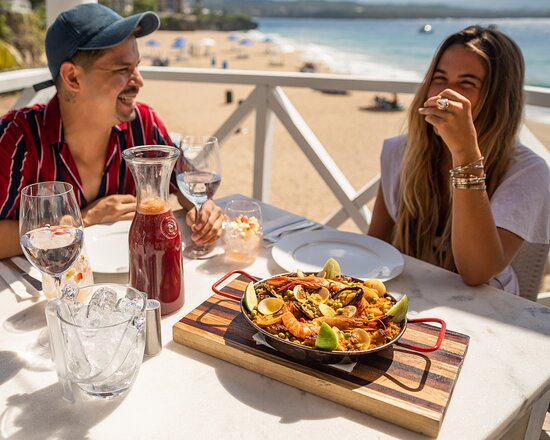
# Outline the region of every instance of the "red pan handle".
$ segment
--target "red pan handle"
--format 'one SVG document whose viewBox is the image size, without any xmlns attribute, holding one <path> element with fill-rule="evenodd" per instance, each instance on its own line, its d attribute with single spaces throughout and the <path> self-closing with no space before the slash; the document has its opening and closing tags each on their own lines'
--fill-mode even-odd
<svg viewBox="0 0 550 440">
<path fill-rule="evenodd" d="M 255 282 L 259 279 L 255 277 L 242 270 L 233 270 L 228 273 L 218 280 L 212 285 L 212 289 L 216 294 L 232 299 L 240 300 L 241 298 L 239 296 L 228 293 L 223 292 L 217 288 L 218 286 L 232 275 L 237 274 L 243 275 Z"/>
<path fill-rule="evenodd" d="M 427 322 L 435 322 L 440 324 L 440 329 L 437 341 L 434 346 L 428 347 L 422 347 L 397 341 L 396 344 L 400 346 L 408 348 L 416 351 L 425 352 L 431 352 L 439 349 L 445 335 L 446 327 L 446 322 L 438 318 L 419 318 L 417 319 L 412 319 L 408 320 L 408 323 Z"/>
</svg>

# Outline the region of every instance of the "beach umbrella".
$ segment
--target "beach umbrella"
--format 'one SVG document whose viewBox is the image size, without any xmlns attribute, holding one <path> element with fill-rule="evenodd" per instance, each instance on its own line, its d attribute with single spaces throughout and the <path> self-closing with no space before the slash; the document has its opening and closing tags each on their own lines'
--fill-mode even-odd
<svg viewBox="0 0 550 440">
<path fill-rule="evenodd" d="M 240 39 L 239 45 L 244 46 L 249 46 L 253 45 L 253 41 L 249 39 L 242 39 L 241 41 Z"/>
<path fill-rule="evenodd" d="M 176 39 L 172 44 L 171 47 L 175 49 L 183 49 L 185 46 L 185 41 L 184 39 L 180 40 Z"/>
<path fill-rule="evenodd" d="M 158 40 L 150 39 L 145 44 L 146 46 L 151 47 L 156 47 L 160 46 L 160 42 Z"/>
<path fill-rule="evenodd" d="M 269 37 L 265 37 L 263 40 L 264 43 L 272 43 L 274 42 L 273 38 Z"/>
<path fill-rule="evenodd" d="M 210 38 L 204 38 L 200 40 L 199 40 L 198 44 L 202 46 L 204 46 L 211 47 L 216 45 L 216 41 L 214 39 Z"/>
<path fill-rule="evenodd" d="M 275 63 L 279 65 L 284 65 L 285 63 L 285 55 L 288 54 L 292 53 L 295 51 L 295 47 L 293 45 L 287 44 L 279 44 L 272 48 L 271 52 L 275 54 L 280 58 L 278 62 Z"/>
<path fill-rule="evenodd" d="M 237 41 L 239 39 L 238 35 L 233 34 L 229 34 L 231 35 L 228 35 L 227 39 L 230 41 Z"/>
<path fill-rule="evenodd" d="M 285 54 L 292 53 L 295 51 L 295 47 L 289 44 L 282 44 L 274 47 L 273 50 L 274 53 Z"/>
</svg>

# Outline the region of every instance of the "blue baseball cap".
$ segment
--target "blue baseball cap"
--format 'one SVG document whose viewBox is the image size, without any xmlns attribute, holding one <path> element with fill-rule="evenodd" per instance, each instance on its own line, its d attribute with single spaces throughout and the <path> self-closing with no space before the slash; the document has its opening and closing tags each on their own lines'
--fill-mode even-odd
<svg viewBox="0 0 550 440">
<path fill-rule="evenodd" d="M 61 13 L 48 29 L 45 40 L 46 53 L 48 64 L 53 80 L 57 78 L 61 64 L 70 59 L 79 50 L 103 49 L 115 46 L 122 42 L 132 34 L 138 37 L 146 36 L 158 29 L 160 25 L 160 18 L 154 12 L 146 12 L 133 15 L 124 18 L 109 8 L 97 3 L 85 3 L 76 6 Z"/>
</svg>

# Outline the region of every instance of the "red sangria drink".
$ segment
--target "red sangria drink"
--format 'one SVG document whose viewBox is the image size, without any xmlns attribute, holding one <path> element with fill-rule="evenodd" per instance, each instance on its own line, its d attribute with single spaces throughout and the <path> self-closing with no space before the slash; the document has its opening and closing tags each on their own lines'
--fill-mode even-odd
<svg viewBox="0 0 550 440">
<path fill-rule="evenodd" d="M 147 294 L 148 298 L 158 300 L 161 304 L 161 314 L 168 314 L 181 308 L 184 302 L 183 266 L 182 261 L 182 242 L 179 227 L 171 211 L 164 200 L 157 199 L 144 201 L 138 207 L 130 229 L 129 240 L 130 271 L 129 278 L 131 286 Z"/>
<path fill-rule="evenodd" d="M 184 281 L 181 234 L 177 223 L 169 207 L 168 198 L 169 181 L 173 167 L 180 153 L 178 149 L 171 146 L 153 145 L 128 148 L 123 151 L 123 156 L 131 171 L 136 185 L 137 209 L 129 232 L 129 282 L 131 286 L 147 294 L 148 298 L 158 300 L 161 305 L 161 314 L 165 315 L 181 308 L 184 302 Z"/>
</svg>

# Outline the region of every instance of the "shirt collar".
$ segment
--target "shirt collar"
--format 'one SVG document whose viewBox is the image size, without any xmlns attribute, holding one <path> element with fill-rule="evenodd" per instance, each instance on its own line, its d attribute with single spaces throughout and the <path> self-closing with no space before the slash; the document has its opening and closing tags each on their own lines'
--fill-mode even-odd
<svg viewBox="0 0 550 440">
<path fill-rule="evenodd" d="M 59 99 L 57 93 L 49 102 L 46 107 L 44 119 L 45 124 L 44 133 L 44 137 L 47 145 L 58 144 L 62 143 L 63 137 L 63 130 L 59 105 Z"/>
</svg>

